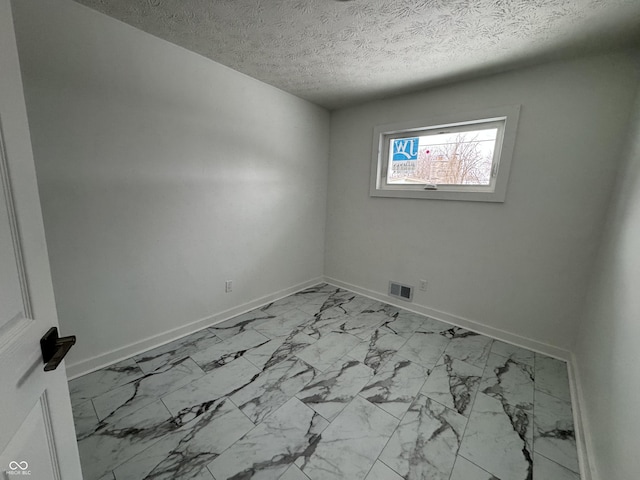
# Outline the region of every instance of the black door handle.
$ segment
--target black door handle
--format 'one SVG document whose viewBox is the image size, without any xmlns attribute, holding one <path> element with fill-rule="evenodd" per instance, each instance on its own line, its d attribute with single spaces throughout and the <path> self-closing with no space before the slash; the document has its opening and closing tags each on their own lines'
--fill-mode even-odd
<svg viewBox="0 0 640 480">
<path fill-rule="evenodd" d="M 76 336 L 59 337 L 57 327 L 51 327 L 41 339 L 40 342 L 43 360 L 45 364 L 44 370 L 47 371 L 55 370 L 71 348 L 76 342 Z"/>
</svg>

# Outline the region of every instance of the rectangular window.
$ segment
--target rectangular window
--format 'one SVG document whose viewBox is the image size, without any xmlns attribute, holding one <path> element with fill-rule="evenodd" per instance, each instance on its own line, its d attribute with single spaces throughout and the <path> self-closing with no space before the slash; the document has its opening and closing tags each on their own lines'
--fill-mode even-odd
<svg viewBox="0 0 640 480">
<path fill-rule="evenodd" d="M 378 196 L 500 202 L 504 201 L 515 137 L 515 130 L 519 112 L 519 105 L 480 112 L 472 115 L 459 116 L 375 127 L 374 133 L 374 152 L 372 161 L 371 196 Z"/>
</svg>

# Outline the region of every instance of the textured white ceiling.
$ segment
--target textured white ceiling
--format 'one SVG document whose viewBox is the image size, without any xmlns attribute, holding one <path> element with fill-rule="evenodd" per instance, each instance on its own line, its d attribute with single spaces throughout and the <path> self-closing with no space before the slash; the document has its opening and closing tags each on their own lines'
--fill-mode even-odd
<svg viewBox="0 0 640 480">
<path fill-rule="evenodd" d="M 225 0 L 75 0 L 101 12 L 284 90 L 329 108 L 342 106 L 400 91 L 406 91 L 462 77 L 570 55 L 637 43 L 640 37 L 640 0 Z"/>
</svg>

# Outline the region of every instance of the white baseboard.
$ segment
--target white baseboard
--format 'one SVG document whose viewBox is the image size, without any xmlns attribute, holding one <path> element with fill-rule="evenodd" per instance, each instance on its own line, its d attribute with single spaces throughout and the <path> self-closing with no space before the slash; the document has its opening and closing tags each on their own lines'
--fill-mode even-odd
<svg viewBox="0 0 640 480">
<path fill-rule="evenodd" d="M 493 327 L 468 319 L 413 303 L 398 302 L 386 294 L 359 287 L 330 277 L 325 276 L 323 281 L 333 285 L 394 306 L 439 320 L 452 325 L 463 328 L 518 346 L 569 362 L 571 358 L 571 352 L 565 349 L 534 340 L 500 329 Z"/>
<path fill-rule="evenodd" d="M 580 466 L 581 470 L 581 480 L 600 480 L 595 464 L 589 460 L 594 458 L 594 447 L 591 439 L 589 423 L 585 410 L 584 394 L 579 370 L 577 366 L 577 357 L 572 353 L 569 365 L 569 371 L 575 433 Z"/>
<path fill-rule="evenodd" d="M 322 276 L 267 295 L 195 321 L 172 330 L 158 334 L 153 336 L 110 351 L 66 366 L 66 372 L 69 380 L 78 377 L 165 344 L 187 335 L 211 326 L 287 296 L 309 287 L 323 282 Z"/>
</svg>

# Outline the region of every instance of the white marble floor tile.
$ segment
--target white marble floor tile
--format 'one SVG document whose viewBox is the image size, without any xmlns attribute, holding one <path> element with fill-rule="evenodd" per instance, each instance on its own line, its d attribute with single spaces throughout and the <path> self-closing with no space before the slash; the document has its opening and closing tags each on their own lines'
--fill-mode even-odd
<svg viewBox="0 0 640 480">
<path fill-rule="evenodd" d="M 116 467 L 160 440 L 163 436 L 175 430 L 175 425 L 171 420 L 171 415 L 162 403 L 158 400 L 138 410 L 132 414 L 117 420 L 113 423 L 100 425 L 91 435 L 87 435 L 78 441 L 78 445 L 84 480 L 96 480 L 107 474 Z"/>
<path fill-rule="evenodd" d="M 382 313 L 372 312 L 363 312 L 355 316 L 350 316 L 343 322 L 337 325 L 336 330 L 337 331 L 351 334 L 363 340 L 368 339 L 378 327 L 384 323 L 388 317 Z"/>
<path fill-rule="evenodd" d="M 383 315 L 389 319 L 393 319 L 403 310 L 395 306 L 385 303 L 377 301 L 374 301 L 374 303 L 368 306 L 363 312 L 366 313 L 378 313 Z"/>
<path fill-rule="evenodd" d="M 315 369 L 301 360 L 292 357 L 265 370 L 255 377 L 250 383 L 234 392 L 229 397 L 242 411 L 250 419 L 256 424 L 263 421 L 265 417 L 285 403 L 315 378 L 318 373 Z"/>
<path fill-rule="evenodd" d="M 334 287 L 333 289 L 326 289 L 322 292 L 312 292 L 305 294 L 299 293 L 282 298 L 262 307 L 262 310 L 274 315 L 280 315 L 293 308 L 297 308 L 309 304 L 310 299 L 319 294 L 323 297 L 322 293 L 329 293 L 319 310 L 321 311 L 330 308 L 345 301 L 349 298 L 355 296 L 353 293 L 338 289 Z M 314 314 L 311 311 L 306 313 Z"/>
<path fill-rule="evenodd" d="M 532 367 L 534 366 L 534 360 L 535 356 L 533 352 L 520 347 L 496 340 L 494 340 L 491 350 L 492 353 L 508 358 L 516 362 L 528 365 Z"/>
<path fill-rule="evenodd" d="M 280 362 L 301 351 L 308 346 L 316 342 L 317 340 L 303 333 L 297 333 L 297 330 L 293 330 L 288 336 L 277 337 L 264 344 L 249 350 L 245 353 L 243 358 L 245 358 L 261 370 L 268 368 Z"/>
<path fill-rule="evenodd" d="M 336 286 L 326 283 L 319 283 L 319 284 L 306 288 L 292 295 L 296 296 L 301 297 L 305 300 L 305 303 L 308 303 L 310 299 L 313 299 L 318 296 L 324 295 L 328 296 L 335 293 L 341 289 Z"/>
<path fill-rule="evenodd" d="M 79 439 L 95 431 L 95 430 L 98 425 L 99 421 L 91 400 L 88 400 L 80 404 L 73 406 L 72 410 L 74 423 L 76 432 L 76 437 Z"/>
<path fill-rule="evenodd" d="M 297 357 L 301 359 L 318 370 L 323 371 L 327 370 L 333 364 L 352 350 L 360 341 L 357 337 L 344 333 L 332 332 L 322 337 L 317 342 L 298 353 Z"/>
<path fill-rule="evenodd" d="M 190 356 L 191 354 L 206 348 L 221 341 L 213 332 L 208 329 L 204 329 L 141 354 L 133 357 L 144 373 L 150 373 L 162 366 Z"/>
<path fill-rule="evenodd" d="M 430 374 L 420 393 L 463 415 L 468 416 L 479 387 L 483 369 L 451 357 L 445 353 Z"/>
<path fill-rule="evenodd" d="M 322 283 L 306 288 L 294 294 L 294 295 L 302 297 L 307 301 L 315 296 L 323 294 L 330 295 L 342 289 L 327 283 Z"/>
<path fill-rule="evenodd" d="M 450 341 L 450 339 L 438 333 L 415 332 L 408 340 L 398 352 L 398 354 L 411 361 L 430 369 L 434 367 L 441 356 L 444 352 Z"/>
<path fill-rule="evenodd" d="M 379 329 L 370 333 L 369 337 L 356 346 L 349 352 L 349 356 L 365 364 L 376 372 L 406 343 L 407 339 L 398 335 L 386 333 Z"/>
<path fill-rule="evenodd" d="M 263 323 L 253 328 L 258 332 L 272 339 L 275 338 L 289 335 L 300 326 L 313 320 L 313 316 L 300 310 L 294 308 Z"/>
<path fill-rule="evenodd" d="M 241 357 L 162 397 L 162 401 L 174 417 L 174 422 L 178 425 L 183 425 L 213 408 L 220 399 L 234 393 L 252 382 L 261 371 L 245 359 Z"/>
<path fill-rule="evenodd" d="M 266 313 L 260 308 L 258 308 L 215 325 L 208 329 L 223 341 L 236 335 L 247 331 L 270 319 L 275 318 L 275 314 Z"/>
<path fill-rule="evenodd" d="M 338 291 L 337 287 L 326 284 L 315 286 L 297 293 L 295 295 L 299 297 L 304 302 L 295 307 L 311 315 L 314 315 L 320 312 L 325 303 L 332 294 Z"/>
<path fill-rule="evenodd" d="M 533 368 L 527 365 L 519 363 L 502 356 L 490 354 L 480 385 L 480 391 L 486 394 L 500 399 L 503 403 L 533 407 L 534 389 Z"/>
<path fill-rule="evenodd" d="M 296 395 L 297 398 L 331 422 L 372 378 L 373 372 L 370 368 L 355 360 L 344 357 L 318 376 Z"/>
<path fill-rule="evenodd" d="M 533 466 L 531 445 L 533 440 L 531 424 L 532 420 L 530 411 L 505 405 L 498 399 L 489 396 L 482 393 L 478 393 L 469 419 L 459 452 L 464 457 L 488 472 L 501 479 L 518 480 L 530 480 Z"/>
<path fill-rule="evenodd" d="M 74 379 L 69 382 L 69 387 L 72 404 L 74 406 L 105 393 L 118 387 L 144 376 L 144 373 L 133 359 L 127 359 L 115 364 Z"/>
<path fill-rule="evenodd" d="M 323 305 L 320 311 L 321 313 L 339 306 L 345 303 L 347 303 L 360 296 L 352 292 L 342 289 L 338 289 L 332 292 Z M 345 311 L 340 310 L 342 314 Z"/>
<path fill-rule="evenodd" d="M 275 316 L 279 316 L 287 312 L 292 309 L 296 308 L 305 303 L 304 299 L 300 297 L 296 297 L 295 295 L 291 295 L 280 299 L 262 307 L 261 308 L 262 311 L 271 315 Z"/>
<path fill-rule="evenodd" d="M 416 332 L 429 333 L 439 333 L 446 334 L 451 331 L 459 328 L 452 325 L 435 319 L 430 317 L 425 317 L 420 323 L 416 331 Z"/>
<path fill-rule="evenodd" d="M 467 420 L 465 417 L 420 394 L 412 405 L 380 455 L 380 460 L 397 472 L 406 480 L 448 480 L 454 465 L 456 456 Z"/>
<path fill-rule="evenodd" d="M 386 465 L 378 460 L 374 465 L 368 474 L 365 480 L 405 480 L 398 473 L 394 471 Z"/>
<path fill-rule="evenodd" d="M 222 366 L 242 356 L 249 350 L 255 348 L 268 342 L 269 338 L 251 329 L 246 331 L 239 333 L 221 342 L 191 355 L 191 358 L 205 371 L 209 371 Z"/>
<path fill-rule="evenodd" d="M 311 299 L 307 299 L 305 303 L 298 305 L 296 308 L 309 314 L 314 316 L 320 313 L 324 304 L 328 300 L 329 295 L 324 296 Z"/>
<path fill-rule="evenodd" d="M 564 467 L 550 460 L 539 454 L 534 453 L 534 461 L 533 480 L 580 480 L 580 476 L 579 474 Z"/>
<path fill-rule="evenodd" d="M 348 300 L 333 308 L 337 308 L 347 315 L 357 315 L 366 310 L 376 302 L 375 300 L 359 295 L 355 295 Z"/>
<path fill-rule="evenodd" d="M 403 416 L 415 399 L 428 376 L 428 370 L 397 355 L 390 359 L 360 392 L 360 396 L 399 419 Z"/>
<path fill-rule="evenodd" d="M 160 368 L 134 381 L 112 390 L 93 399 L 94 406 L 99 419 L 103 420 L 107 419 L 111 422 L 118 418 L 124 417 L 167 394 L 201 377 L 205 374 L 191 358 L 186 358 Z"/>
<path fill-rule="evenodd" d="M 534 451 L 575 472 L 579 472 L 579 468 L 574 427 L 572 409 L 570 403 L 536 390 L 534 406 Z"/>
<path fill-rule="evenodd" d="M 570 389 L 568 375 L 567 364 L 562 361 L 536 353 L 535 356 L 535 376 L 536 380 L 535 389 L 567 401 L 571 401 Z"/>
<path fill-rule="evenodd" d="M 458 454 L 450 479 L 451 480 L 500 480 L 499 478 L 483 470 L 479 467 Z M 553 480 L 551 476 L 547 480 Z"/>
<path fill-rule="evenodd" d="M 296 465 L 291 465 L 287 470 L 280 478 L 279 480 L 310 480 Z"/>
<path fill-rule="evenodd" d="M 142 480 L 160 480 L 158 479 L 167 480 L 177 478 L 181 480 L 189 479 L 190 480 L 215 480 L 209 471 L 205 467 L 204 469 L 200 469 L 189 472 L 187 476 L 175 477 L 169 477 L 162 475 L 158 476 L 152 471 L 149 476 L 139 477 L 131 476 L 130 472 L 123 470 L 119 472 L 121 476 L 119 477 L 112 477 L 118 480 L 129 478 L 129 479 L 134 478 Z M 111 477 L 108 478 L 111 480 Z"/>
<path fill-rule="evenodd" d="M 331 308 L 315 315 L 313 320 L 304 325 L 301 331 L 306 334 L 314 338 L 318 339 L 328 334 L 340 331 L 339 326 L 351 318 L 339 309 Z"/>
<path fill-rule="evenodd" d="M 307 455 L 315 449 L 320 439 L 320 435 L 329 423 L 315 412 L 296 399 L 292 398 L 253 429 L 208 465 L 210 471 L 216 480 L 229 479 L 258 479 L 265 480 L 278 479 L 299 456 Z"/>
<path fill-rule="evenodd" d="M 217 408 L 209 411 L 200 416 L 194 421 L 166 435 L 157 442 L 118 467 L 114 471 L 117 480 L 163 479 L 182 480 L 213 478 L 206 467 L 212 461 L 236 441 L 254 427 L 253 423 L 230 402 L 226 400 L 218 403 Z"/>
<path fill-rule="evenodd" d="M 360 397 L 356 396 L 353 401 L 349 404 L 322 434 L 319 441 L 303 455 L 299 455 L 295 463 L 311 480 L 363 480 L 375 462 L 377 457 L 398 424 L 398 420 Z"/>
<path fill-rule="evenodd" d="M 566 363 L 514 346 L 323 283 L 69 383 L 85 480 L 220 480 L 224 479 L 341 480 L 568 480 L 579 480 Z"/>
<path fill-rule="evenodd" d="M 484 368 L 489 355 L 493 339 L 474 332 L 459 328 L 455 328 L 446 334 L 451 340 L 444 352 L 451 357 L 456 358 L 477 367 Z"/>
<path fill-rule="evenodd" d="M 427 317 L 410 312 L 405 311 L 401 311 L 396 315 L 386 320 L 380 328 L 383 332 L 396 334 L 403 337 L 408 338 L 419 329 L 420 326 L 424 326 L 427 321 Z"/>
</svg>

